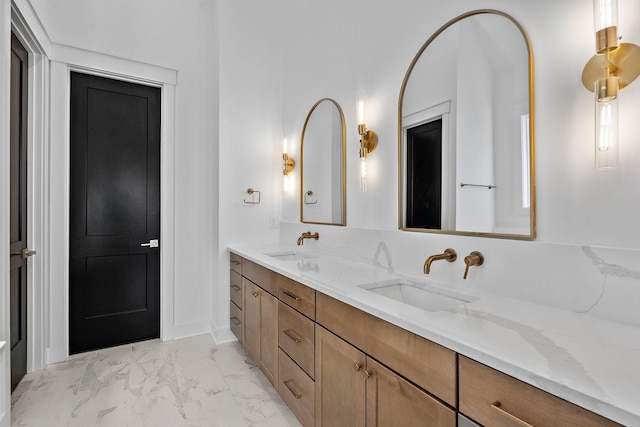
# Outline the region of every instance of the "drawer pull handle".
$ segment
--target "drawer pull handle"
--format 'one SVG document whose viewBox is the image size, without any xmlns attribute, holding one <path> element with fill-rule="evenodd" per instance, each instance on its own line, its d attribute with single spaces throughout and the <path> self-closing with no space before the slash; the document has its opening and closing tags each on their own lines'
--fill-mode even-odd
<svg viewBox="0 0 640 427">
<path fill-rule="evenodd" d="M 286 335 L 292 340 L 296 343 L 302 343 L 303 341 L 304 340 L 300 337 L 298 335 L 295 331 L 289 329 L 283 331 L 285 335 Z"/>
<path fill-rule="evenodd" d="M 532 425 L 526 422 L 506 411 L 501 408 L 501 404 L 498 400 L 490 405 L 492 409 L 496 410 L 497 411 L 505 417 L 516 423 L 518 425 L 524 427 L 533 427 Z"/>
<path fill-rule="evenodd" d="M 229 319 L 236 325 L 240 325 L 241 323 L 241 321 L 235 316 L 234 316 Z"/>
<path fill-rule="evenodd" d="M 355 372 L 359 372 L 360 371 L 362 367 L 363 366 L 356 362 L 354 362 L 353 368 Z"/>
<path fill-rule="evenodd" d="M 299 301 L 302 299 L 294 294 L 290 293 L 290 292 L 285 290 L 285 291 L 282 292 L 287 296 L 297 301 Z"/>
<path fill-rule="evenodd" d="M 286 380 L 288 381 L 283 381 L 284 384 L 288 389 L 294 397 L 295 399 L 299 399 L 302 398 L 302 395 L 295 391 L 295 388 L 294 388 L 289 384 L 293 382 L 293 380 Z"/>
<path fill-rule="evenodd" d="M 251 293 L 254 297 L 258 297 L 259 296 L 259 292 L 255 291 L 252 291 Z"/>
<path fill-rule="evenodd" d="M 235 285 L 231 285 L 231 286 L 234 290 L 239 292 L 242 289 L 239 286 L 234 284 Z"/>
<path fill-rule="evenodd" d="M 242 263 L 239 261 L 235 260 L 231 260 L 231 264 L 232 263 L 235 265 L 239 265 Z"/>
<path fill-rule="evenodd" d="M 364 374 L 366 379 L 369 379 L 372 375 L 373 373 L 370 371 L 366 369 L 364 369 L 363 372 Z"/>
</svg>

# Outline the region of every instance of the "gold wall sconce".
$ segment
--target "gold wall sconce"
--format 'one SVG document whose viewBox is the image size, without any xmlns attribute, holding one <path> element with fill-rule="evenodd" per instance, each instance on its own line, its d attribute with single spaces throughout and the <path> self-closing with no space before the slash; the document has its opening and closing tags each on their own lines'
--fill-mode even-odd
<svg viewBox="0 0 640 427">
<path fill-rule="evenodd" d="M 289 175 L 295 168 L 295 162 L 294 158 L 293 158 L 288 155 L 288 142 L 285 137 L 283 140 L 283 153 L 282 157 L 283 161 L 282 163 L 283 185 L 283 190 L 285 193 L 289 192 L 290 186 L 290 180 Z"/>
<path fill-rule="evenodd" d="M 360 147 L 359 151 L 360 165 L 360 191 L 367 191 L 367 156 L 376 149 L 378 142 L 378 136 L 374 131 L 367 129 L 364 112 L 366 100 L 366 92 L 358 92 L 356 95 L 357 119 L 358 123 L 358 132 L 360 136 Z"/>
<path fill-rule="evenodd" d="M 618 30 L 618 0 L 594 0 L 594 19 L 596 38 L 596 55 L 591 58 L 585 66 L 582 75 L 582 80 L 584 87 L 595 93 L 595 169 L 611 169 L 617 167 L 618 153 L 618 91 L 632 83 L 640 74 L 640 47 L 630 43 L 619 43 Z"/>
</svg>

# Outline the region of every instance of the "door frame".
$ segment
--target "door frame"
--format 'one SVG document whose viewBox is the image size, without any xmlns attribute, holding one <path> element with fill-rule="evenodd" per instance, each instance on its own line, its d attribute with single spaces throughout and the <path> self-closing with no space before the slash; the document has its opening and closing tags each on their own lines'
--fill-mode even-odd
<svg viewBox="0 0 640 427">
<path fill-rule="evenodd" d="M 173 205 L 175 201 L 174 186 L 175 164 L 174 160 L 175 140 L 175 89 L 178 71 L 64 46 L 56 46 L 55 60 L 51 60 L 50 132 L 49 173 L 49 217 L 50 231 L 48 249 L 63 248 L 63 251 L 48 250 L 49 280 L 49 340 L 47 364 L 66 359 L 69 354 L 69 265 L 70 169 L 70 75 L 73 71 L 153 86 L 161 89 L 161 196 L 160 289 L 160 340 L 168 340 L 176 337 L 174 315 L 174 249 L 175 222 Z"/>
<path fill-rule="evenodd" d="M 42 369 L 45 365 L 44 339 L 45 333 L 44 278 L 44 257 L 42 251 L 46 229 L 43 208 L 45 199 L 46 173 L 45 153 L 48 133 L 46 129 L 48 116 L 46 108 L 47 102 L 49 64 L 46 49 L 38 40 L 27 24 L 25 19 L 16 6 L 12 3 L 11 14 L 11 23 L 12 31 L 23 45 L 29 54 L 28 89 L 27 160 L 27 190 L 28 194 L 27 207 L 27 246 L 38 251 L 37 255 L 30 258 L 27 265 L 27 372 Z"/>
</svg>

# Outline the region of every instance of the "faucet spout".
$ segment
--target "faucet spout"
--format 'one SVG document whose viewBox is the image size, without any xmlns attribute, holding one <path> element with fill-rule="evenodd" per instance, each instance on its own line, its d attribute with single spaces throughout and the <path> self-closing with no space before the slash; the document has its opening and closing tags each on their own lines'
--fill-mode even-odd
<svg viewBox="0 0 640 427">
<path fill-rule="evenodd" d="M 297 240 L 297 245 L 299 246 L 304 244 L 304 240 L 307 239 L 313 239 L 318 240 L 319 238 L 319 234 L 320 233 L 316 232 L 313 234 L 309 231 L 301 234 L 301 235 Z"/>
<path fill-rule="evenodd" d="M 430 273 L 431 265 L 434 261 L 443 260 L 450 262 L 454 262 L 457 258 L 457 254 L 454 249 L 448 248 L 441 254 L 432 255 L 427 258 L 424 264 L 423 270 L 425 275 Z"/>
</svg>

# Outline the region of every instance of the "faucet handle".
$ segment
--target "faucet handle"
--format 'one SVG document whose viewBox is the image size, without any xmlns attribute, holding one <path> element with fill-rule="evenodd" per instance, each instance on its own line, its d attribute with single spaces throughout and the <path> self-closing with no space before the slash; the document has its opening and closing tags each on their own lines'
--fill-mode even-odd
<svg viewBox="0 0 640 427">
<path fill-rule="evenodd" d="M 467 255 L 464 259 L 466 266 L 463 279 L 466 280 L 470 266 L 478 266 L 483 265 L 484 261 L 484 257 L 482 253 L 478 251 L 474 251 Z"/>
</svg>

